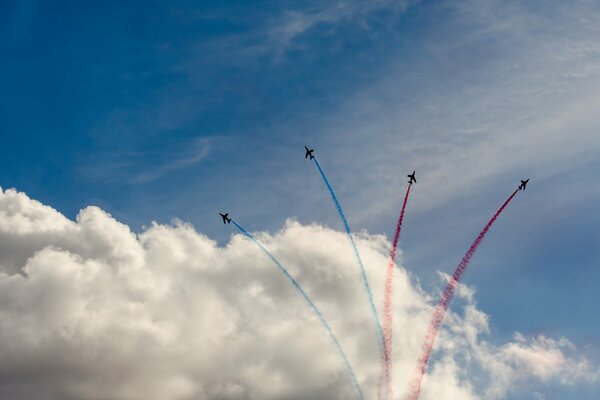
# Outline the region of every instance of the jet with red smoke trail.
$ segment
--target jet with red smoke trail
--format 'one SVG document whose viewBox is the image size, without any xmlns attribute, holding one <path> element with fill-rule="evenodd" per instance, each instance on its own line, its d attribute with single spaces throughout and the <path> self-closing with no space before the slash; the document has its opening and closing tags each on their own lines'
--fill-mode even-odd
<svg viewBox="0 0 600 400">
<path fill-rule="evenodd" d="M 415 177 L 415 171 L 413 171 L 413 173 L 406 176 L 410 179 L 409 180 L 408 183 L 412 185 L 412 183 L 416 183 L 417 181 Z"/>
<path fill-rule="evenodd" d="M 424 340 L 421 357 L 419 358 L 416 373 L 411 381 L 410 386 L 409 400 L 418 400 L 421 392 L 421 386 L 427 365 L 431 355 L 435 341 L 445 317 L 447 311 L 456 289 L 475 252 L 491 227 L 504 210 L 516 195 L 521 188 L 519 187 L 507 199 L 488 222 L 467 251 L 460 262 L 442 295 L 437 306 L 434 311 L 431 322 Z M 523 187 L 525 186 L 527 181 L 524 182 Z"/>
<path fill-rule="evenodd" d="M 392 354 L 393 314 L 393 309 L 392 305 L 393 293 L 394 288 L 393 283 L 396 253 L 402 227 L 406 206 L 412 185 L 412 181 L 409 181 L 395 232 L 386 273 L 384 295 L 383 322 L 384 344 L 384 355 L 382 361 L 381 375 L 378 387 L 378 400 L 389 399 L 393 399 L 392 376 Z M 415 171 L 408 176 L 415 180 Z"/>
<path fill-rule="evenodd" d="M 529 181 L 529 178 L 525 180 L 522 180 L 520 181 L 521 183 L 518 187 L 519 190 L 525 190 L 526 186 Z"/>
</svg>

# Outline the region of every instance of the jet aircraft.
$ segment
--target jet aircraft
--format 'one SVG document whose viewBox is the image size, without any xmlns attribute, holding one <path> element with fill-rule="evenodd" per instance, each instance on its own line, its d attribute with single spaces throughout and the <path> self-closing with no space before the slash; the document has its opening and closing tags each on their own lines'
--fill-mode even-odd
<svg viewBox="0 0 600 400">
<path fill-rule="evenodd" d="M 222 217 L 223 221 L 224 224 L 229 223 L 231 223 L 231 218 L 228 217 L 228 213 L 223 214 L 221 213 L 218 214 Z"/>
<path fill-rule="evenodd" d="M 521 180 L 521 183 L 518 188 L 520 190 L 525 190 L 527 184 L 529 180 L 529 178 L 525 180 Z"/>
<path fill-rule="evenodd" d="M 305 148 L 306 150 L 305 159 L 310 157 L 310 161 L 311 160 L 314 158 L 313 151 L 314 153 L 314 149 L 309 149 L 306 145 Z"/>
<path fill-rule="evenodd" d="M 409 181 L 408 182 L 409 184 L 416 183 L 417 181 L 415 177 L 415 171 L 413 171 L 413 173 L 406 176 L 409 177 Z"/>
</svg>

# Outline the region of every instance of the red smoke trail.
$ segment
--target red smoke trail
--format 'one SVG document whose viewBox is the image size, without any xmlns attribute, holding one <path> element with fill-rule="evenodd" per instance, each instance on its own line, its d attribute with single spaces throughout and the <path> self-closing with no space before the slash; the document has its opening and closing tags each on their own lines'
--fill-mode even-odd
<svg viewBox="0 0 600 400">
<path fill-rule="evenodd" d="M 453 297 L 456 287 L 476 250 L 490 228 L 495 221 L 514 197 L 519 190 L 517 188 L 496 212 L 477 237 L 460 262 L 445 290 L 435 310 L 423 344 L 423 352 L 421 357 L 418 361 L 416 374 L 411 382 L 409 400 L 418 400 L 420 394 L 422 381 L 428 361 L 431 355 L 432 349 L 434 345 L 436 337 L 443 322 L 446 312 Z"/>
<path fill-rule="evenodd" d="M 385 282 L 383 322 L 384 346 L 384 356 L 382 359 L 382 375 L 380 381 L 378 395 L 378 399 L 382 400 L 385 395 L 381 392 L 385 389 L 383 387 L 385 384 L 387 395 L 386 399 L 393 399 L 393 390 L 391 382 L 392 368 L 392 336 L 393 314 L 392 304 L 393 288 L 393 281 L 396 253 L 406 206 L 412 184 L 409 183 L 405 196 L 399 218 L 397 224 L 392 244 Z"/>
</svg>

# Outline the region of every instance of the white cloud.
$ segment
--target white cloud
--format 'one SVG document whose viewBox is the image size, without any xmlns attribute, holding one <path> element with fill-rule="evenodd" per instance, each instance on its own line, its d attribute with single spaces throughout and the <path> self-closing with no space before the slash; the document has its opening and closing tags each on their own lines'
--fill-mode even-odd
<svg viewBox="0 0 600 400">
<path fill-rule="evenodd" d="M 321 326 L 301 298 L 265 256 L 247 238 L 236 234 L 224 248 L 184 223 L 153 226 L 138 235 L 97 207 L 84 208 L 74 221 L 14 190 L 0 191 L 0 394 L 15 399 L 286 399 L 349 398 L 353 395 L 342 365 Z M 519 381 L 553 381 L 567 385 L 582 381 L 597 382 L 597 372 L 568 340 L 516 335 L 514 341 L 496 346 L 480 338 L 488 329 L 488 317 L 473 304 L 474 290 L 462 286 L 456 293 L 467 303 L 462 314 L 450 313 L 437 345 L 437 350 L 423 389 L 423 400 L 446 398 L 503 398 Z M 260 233 L 259 237 L 288 268 L 322 309 L 345 349 L 368 398 L 373 397 L 378 376 L 377 342 L 353 257 L 344 234 L 318 225 L 304 226 L 290 220 L 277 234 Z M 406 270 L 399 267 L 396 276 L 394 383 L 397 396 L 405 395 L 435 299 L 413 284 Z M 389 243 L 384 237 L 362 233 L 357 239 L 378 301 Z M 470 374 L 487 376 L 483 385 Z"/>
<path fill-rule="evenodd" d="M 567 354 L 572 352 L 576 349 L 571 342 L 564 338 L 556 340 L 541 335 L 535 338 L 526 339 L 522 335 L 517 333 L 514 341 L 494 350 L 492 354 L 481 353 L 481 362 L 489 362 L 498 365 L 495 380 L 485 393 L 491 398 L 502 398 L 510 387 L 531 376 L 545 382 L 553 379 L 565 385 L 571 385 L 579 381 L 588 381 L 592 382 L 598 380 L 598 372 L 594 373 L 586 358 L 569 358 Z"/>
</svg>

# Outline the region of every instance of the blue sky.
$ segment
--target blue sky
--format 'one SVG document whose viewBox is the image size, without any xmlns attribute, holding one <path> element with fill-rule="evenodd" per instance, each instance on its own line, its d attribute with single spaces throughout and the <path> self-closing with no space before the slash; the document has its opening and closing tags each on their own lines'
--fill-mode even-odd
<svg viewBox="0 0 600 400">
<path fill-rule="evenodd" d="M 232 231 L 222 226 L 216 212 L 227 210 L 249 230 L 279 230 L 287 218 L 342 228 L 316 170 L 303 159 L 303 145 L 313 146 L 341 201 L 353 229 L 392 235 L 405 187 L 405 175 L 415 169 L 419 180 L 410 199 L 401 240 L 403 263 L 428 291 L 440 286 L 436 270 L 451 273 L 481 227 L 522 178 L 531 177 L 527 192 L 520 193 L 488 235 L 464 279 L 477 289 L 478 306 L 491 316 L 492 336 L 502 341 L 516 332 L 568 337 L 593 360 L 600 362 L 599 280 L 600 120 L 600 7 L 593 2 L 413 1 L 334 2 L 236 1 L 105 2 L 29 1 L 4 1 L 0 6 L 0 86 L 0 133 L 0 187 L 17 189 L 73 218 L 85 205 L 98 205 L 138 232 L 153 221 L 167 222 L 176 217 L 225 244 Z M 564 398 L 593 399 L 590 387 L 548 389 Z"/>
</svg>

